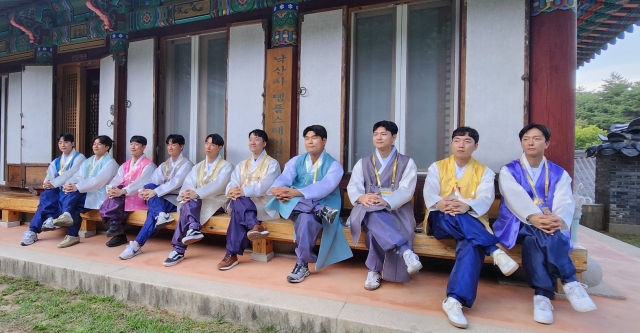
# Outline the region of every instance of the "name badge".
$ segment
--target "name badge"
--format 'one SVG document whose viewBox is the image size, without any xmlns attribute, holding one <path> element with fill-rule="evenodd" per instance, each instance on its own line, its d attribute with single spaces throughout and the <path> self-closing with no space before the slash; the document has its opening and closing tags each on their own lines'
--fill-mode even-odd
<svg viewBox="0 0 640 333">
<path fill-rule="evenodd" d="M 391 188 L 380 188 L 380 191 L 382 195 L 391 195 L 393 191 L 392 190 Z"/>
</svg>

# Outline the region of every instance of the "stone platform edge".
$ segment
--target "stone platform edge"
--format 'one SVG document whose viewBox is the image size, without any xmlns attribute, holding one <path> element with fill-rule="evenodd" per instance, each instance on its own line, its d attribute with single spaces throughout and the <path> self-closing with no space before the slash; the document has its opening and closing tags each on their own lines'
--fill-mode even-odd
<svg viewBox="0 0 640 333">
<path fill-rule="evenodd" d="M 72 290 L 81 290 L 94 295 L 111 296 L 118 300 L 133 304 L 158 308 L 196 319 L 209 320 L 220 316 L 234 323 L 245 325 L 253 329 L 272 325 L 281 331 L 328 332 L 460 332 L 449 324 L 445 317 L 434 317 L 413 313 L 377 308 L 344 302 L 312 297 L 166 273 L 79 259 L 71 260 L 67 257 L 20 248 L 0 245 L 0 274 L 36 280 L 46 285 Z M 513 330 L 497 327 L 473 324 L 470 331 L 479 332 L 514 332 Z"/>
</svg>

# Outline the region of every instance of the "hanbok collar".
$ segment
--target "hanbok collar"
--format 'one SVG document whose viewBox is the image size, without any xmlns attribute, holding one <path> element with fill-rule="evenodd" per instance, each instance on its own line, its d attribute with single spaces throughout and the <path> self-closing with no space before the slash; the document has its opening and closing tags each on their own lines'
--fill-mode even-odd
<svg viewBox="0 0 640 333">
<path fill-rule="evenodd" d="M 392 146 L 392 149 L 390 153 L 387 157 L 383 159 L 380 154 L 377 148 L 375 151 L 375 153 L 377 157 L 380 162 L 380 166 L 377 171 L 381 174 L 384 170 L 388 163 L 394 155 L 395 154 L 397 150 L 395 146 Z"/>
<path fill-rule="evenodd" d="M 529 163 L 526 157 L 526 154 L 522 153 L 522 159 L 524 163 L 527 172 L 531 178 L 534 184 L 537 184 L 537 182 L 541 174 L 541 172 L 543 168 L 547 159 L 544 156 L 539 165 L 538 168 L 532 168 Z"/>
<path fill-rule="evenodd" d="M 266 150 L 263 150 L 262 152 L 257 159 L 254 160 L 253 155 L 250 157 L 249 162 L 250 162 L 249 167 L 250 170 L 254 170 L 254 169 L 262 159 L 264 159 L 266 155 Z"/>
<path fill-rule="evenodd" d="M 178 164 L 179 166 L 180 162 L 182 162 L 184 158 L 182 153 L 179 153 L 181 154 L 177 157 L 176 161 L 173 161 L 173 160 L 170 156 L 169 160 L 171 164 L 172 169 L 175 169 Z"/>
<path fill-rule="evenodd" d="M 66 165 L 68 160 L 70 160 L 76 153 L 76 152 L 75 148 L 72 148 L 72 150 L 67 157 L 66 155 L 65 157 L 65 153 L 61 154 L 61 163 L 62 165 Z"/>
<path fill-rule="evenodd" d="M 309 154 L 307 154 L 305 161 L 305 165 L 308 173 L 309 172 L 310 173 L 318 169 L 322 166 L 323 161 L 326 150 L 323 150 L 323 151 L 316 162 L 312 166 L 311 159 L 311 158 Z"/>
<path fill-rule="evenodd" d="M 208 162 L 208 156 L 205 156 L 205 160 L 204 162 L 206 167 L 207 175 L 208 176 L 214 168 L 214 167 L 220 159 L 221 158 L 220 155 L 217 155 L 216 160 L 215 158 L 212 162 Z"/>
</svg>

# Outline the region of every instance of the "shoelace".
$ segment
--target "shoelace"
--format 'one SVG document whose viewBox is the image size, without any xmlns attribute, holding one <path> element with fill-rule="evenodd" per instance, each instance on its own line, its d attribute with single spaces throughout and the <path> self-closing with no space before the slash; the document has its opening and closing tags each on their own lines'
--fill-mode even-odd
<svg viewBox="0 0 640 333">
<path fill-rule="evenodd" d="M 378 275 L 374 272 L 368 272 L 367 281 L 368 282 L 379 282 L 380 279 Z"/>
<path fill-rule="evenodd" d="M 506 255 L 505 253 L 498 253 L 494 258 L 494 265 L 499 265 L 506 264 L 507 260 Z"/>
<path fill-rule="evenodd" d="M 174 259 L 178 256 L 178 253 L 176 251 L 172 251 L 169 256 L 169 258 Z"/>
<path fill-rule="evenodd" d="M 447 303 L 449 308 L 457 314 L 462 312 L 462 305 L 458 302 L 450 301 L 448 302 Z M 452 303 L 454 304 L 451 304 Z"/>
<path fill-rule="evenodd" d="M 228 262 L 230 260 L 231 256 L 232 255 L 227 254 L 227 256 L 226 254 L 223 260 L 223 262 Z"/>
<path fill-rule="evenodd" d="M 572 296 L 578 299 L 587 297 L 587 295 L 586 291 L 587 285 L 582 283 L 577 283 L 579 284 L 575 285 L 568 289 L 567 294 L 567 298 L 568 297 Z"/>
</svg>

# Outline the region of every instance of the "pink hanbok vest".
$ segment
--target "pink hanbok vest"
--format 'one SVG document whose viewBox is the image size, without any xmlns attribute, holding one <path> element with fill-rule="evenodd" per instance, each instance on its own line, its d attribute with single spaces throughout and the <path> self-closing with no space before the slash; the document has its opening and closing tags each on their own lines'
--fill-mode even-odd
<svg viewBox="0 0 640 333">
<path fill-rule="evenodd" d="M 132 170 L 130 171 L 131 159 L 125 162 L 122 166 L 124 174 L 123 181 L 121 184 L 125 187 L 129 185 L 135 181 L 139 177 L 146 166 L 153 162 L 145 156 L 141 161 L 137 162 Z M 143 199 L 139 197 L 137 192 L 128 194 L 125 199 L 125 211 L 129 212 L 137 210 L 147 210 L 148 208 L 146 203 Z"/>
</svg>

